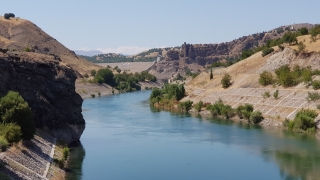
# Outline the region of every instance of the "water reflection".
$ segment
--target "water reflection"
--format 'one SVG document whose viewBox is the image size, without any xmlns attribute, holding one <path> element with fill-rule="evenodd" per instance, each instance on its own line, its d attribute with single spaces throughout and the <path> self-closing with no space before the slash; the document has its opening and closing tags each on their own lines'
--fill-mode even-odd
<svg viewBox="0 0 320 180">
<path fill-rule="evenodd" d="M 69 147 L 70 149 L 70 154 L 67 167 L 67 175 L 66 179 L 69 180 L 78 180 L 82 178 L 82 167 L 85 156 L 85 150 L 80 141 L 73 144 Z"/>
</svg>

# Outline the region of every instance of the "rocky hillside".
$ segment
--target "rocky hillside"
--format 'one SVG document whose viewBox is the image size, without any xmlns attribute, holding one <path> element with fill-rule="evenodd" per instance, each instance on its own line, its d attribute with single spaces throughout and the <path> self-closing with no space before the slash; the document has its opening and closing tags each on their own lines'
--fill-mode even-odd
<svg viewBox="0 0 320 180">
<path fill-rule="evenodd" d="M 27 101 L 32 110 L 36 127 L 50 131 L 57 138 L 62 139 L 68 143 L 79 140 L 82 133 L 85 127 L 85 122 L 81 114 L 82 98 L 75 92 L 75 81 L 77 77 L 75 71 L 71 68 L 67 66 L 59 59 L 52 55 L 46 55 L 32 52 L 12 53 L 8 52 L 4 54 L 0 52 L 0 97 L 4 96 L 9 90 L 16 91 L 20 93 L 23 98 Z"/>
<path fill-rule="evenodd" d="M 30 21 L 19 18 L 12 18 L 8 20 L 1 16 L 0 17 L 0 48 L 7 49 L 12 52 L 24 52 L 28 51 L 33 52 L 52 55 L 56 56 L 56 58 L 61 59 L 61 63 L 62 62 L 76 70 L 77 76 L 82 76 L 79 74 L 89 73 L 90 70 L 94 69 L 98 69 L 99 67 L 89 62 L 84 59 L 77 56 L 74 52 L 70 50 L 60 43 L 55 39 L 43 31 L 37 26 Z"/>
<path fill-rule="evenodd" d="M 294 32 L 303 27 L 309 29 L 313 27 L 313 25 L 304 23 L 306 24 L 296 24 L 292 25 L 284 26 L 271 30 L 267 32 L 258 33 L 236 39 L 232 41 L 218 44 L 189 44 L 185 43 L 181 45 L 181 50 L 172 50 L 167 52 L 167 55 L 163 62 L 161 62 L 152 69 L 150 73 L 157 75 L 158 74 L 167 75 L 167 79 L 178 73 L 182 74 L 185 73 L 186 69 L 190 69 L 193 71 L 202 71 L 204 66 L 209 65 L 215 62 L 223 60 L 234 60 L 238 59 L 241 54 L 243 50 L 249 49 L 260 46 L 264 44 L 269 40 L 276 39 L 281 37 L 287 32 Z"/>
<path fill-rule="evenodd" d="M 128 55 L 118 54 L 114 53 L 100 54 L 93 56 L 85 56 L 81 55 L 81 56 L 91 62 L 96 63 L 108 63 L 127 62 L 144 62 L 155 61 L 158 59 L 162 59 L 166 57 L 167 51 L 172 50 L 180 50 L 180 47 L 176 47 L 172 48 L 168 47 L 169 48 L 156 48 L 150 49 L 140 53 L 133 55 Z"/>
<path fill-rule="evenodd" d="M 283 120 L 286 118 L 292 119 L 299 108 L 308 108 L 317 109 L 316 105 L 320 103 L 319 101 L 311 101 L 307 100 L 308 92 L 315 92 L 311 86 L 301 83 L 293 87 L 284 88 L 278 84 L 265 86 L 262 86 L 259 82 L 260 73 L 266 71 L 274 73 L 275 70 L 283 65 L 288 65 L 292 68 L 296 65 L 303 67 L 310 66 L 312 70 L 320 69 L 320 41 L 319 39 L 315 42 L 310 41 L 310 35 L 307 35 L 298 37 L 298 42 L 302 42 L 306 45 L 305 52 L 298 53 L 298 45 L 285 45 L 284 51 L 274 46 L 275 52 L 274 52 L 262 58 L 261 52 L 259 52 L 246 59 L 236 63 L 226 68 L 217 69 L 213 71 L 213 79 L 210 79 L 210 76 L 208 72 L 203 72 L 198 76 L 185 85 L 188 95 L 184 100 L 191 100 L 195 102 L 202 100 L 204 102 L 212 103 L 220 99 L 233 107 L 236 107 L 242 104 L 249 103 L 254 105 L 256 109 L 261 111 L 268 118 Z M 232 84 L 229 88 L 225 89 L 222 87 L 221 80 L 225 73 L 230 74 Z M 272 97 L 268 98 L 262 97 L 265 92 L 275 93 L 276 89 L 280 90 L 278 100 Z M 313 75 L 312 79 L 320 79 L 319 75 Z"/>
</svg>

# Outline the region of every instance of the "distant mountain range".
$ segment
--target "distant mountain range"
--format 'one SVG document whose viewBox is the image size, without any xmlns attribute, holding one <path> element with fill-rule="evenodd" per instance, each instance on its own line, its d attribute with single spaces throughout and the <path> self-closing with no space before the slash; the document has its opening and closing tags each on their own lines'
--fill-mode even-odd
<svg viewBox="0 0 320 180">
<path fill-rule="evenodd" d="M 77 55 L 86 56 L 94 56 L 99 54 L 103 54 L 103 52 L 96 50 L 84 51 L 86 50 L 74 50 L 74 51 Z"/>
</svg>

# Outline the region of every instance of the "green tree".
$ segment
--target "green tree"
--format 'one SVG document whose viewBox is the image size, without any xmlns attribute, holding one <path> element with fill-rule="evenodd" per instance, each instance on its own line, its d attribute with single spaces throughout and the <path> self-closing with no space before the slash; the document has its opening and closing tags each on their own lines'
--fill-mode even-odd
<svg viewBox="0 0 320 180">
<path fill-rule="evenodd" d="M 250 114 L 250 119 L 249 117 L 250 121 L 251 122 L 255 124 L 259 123 L 264 119 L 261 112 L 259 111 L 255 111 Z"/>
<path fill-rule="evenodd" d="M 200 101 L 196 104 L 194 105 L 196 106 L 194 106 L 198 113 L 199 112 L 200 112 L 203 105 L 203 103 L 204 102 Z"/>
<path fill-rule="evenodd" d="M 260 75 L 259 82 L 261 85 L 266 86 L 274 83 L 274 78 L 271 72 L 263 71 Z"/>
<path fill-rule="evenodd" d="M 91 71 L 91 76 L 95 76 L 96 74 L 96 70 L 94 69 L 92 70 Z"/>
<path fill-rule="evenodd" d="M 231 76 L 228 74 L 226 74 L 222 77 L 221 82 L 223 88 L 227 88 L 231 86 L 232 82 L 231 84 Z"/>
<path fill-rule="evenodd" d="M 17 143 L 21 140 L 22 136 L 21 127 L 17 125 L 10 123 L 8 124 L 6 124 L 5 129 L 4 136 L 9 143 Z"/>
<path fill-rule="evenodd" d="M 31 109 L 26 101 L 20 96 L 18 92 L 9 91 L 6 96 L 2 97 L 0 100 L 0 122 L 5 123 L 15 123 L 19 126 L 21 127 L 22 137 L 24 139 L 32 139 L 35 132 L 35 127 L 32 114 Z"/>
<path fill-rule="evenodd" d="M 279 94 L 279 90 L 277 90 L 273 93 L 273 97 L 276 99 L 278 99 Z"/>
<path fill-rule="evenodd" d="M 299 28 L 299 32 L 302 34 L 300 35 L 307 35 L 308 33 L 308 29 L 304 27 L 300 29 Z"/>
<path fill-rule="evenodd" d="M 210 75 L 210 80 L 213 79 L 213 75 L 212 70 L 211 68 Z"/>
<path fill-rule="evenodd" d="M 100 83 L 101 83 L 102 78 L 103 80 L 103 82 L 110 85 L 114 85 L 114 75 L 110 69 L 104 68 L 106 69 L 102 69 L 98 70 L 98 71 L 95 77 L 94 76 L 94 81 Z"/>
</svg>

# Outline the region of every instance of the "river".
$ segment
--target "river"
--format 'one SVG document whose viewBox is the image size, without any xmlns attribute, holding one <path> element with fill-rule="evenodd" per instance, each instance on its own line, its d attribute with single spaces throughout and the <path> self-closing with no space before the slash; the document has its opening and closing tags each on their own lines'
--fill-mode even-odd
<svg viewBox="0 0 320 180">
<path fill-rule="evenodd" d="M 240 179 L 253 180 L 302 179 L 320 179 L 320 142 L 313 136 L 294 133 L 284 130 L 272 128 L 263 128 L 259 126 L 236 122 L 228 120 L 194 117 L 189 114 L 180 114 L 157 110 L 149 106 L 148 99 L 151 91 L 141 91 L 137 92 L 83 100 L 83 115 L 86 122 L 86 128 L 81 138 L 81 144 L 71 148 L 71 154 L 69 164 L 70 171 L 66 179 L 99 180 L 173 180 Z"/>
</svg>

